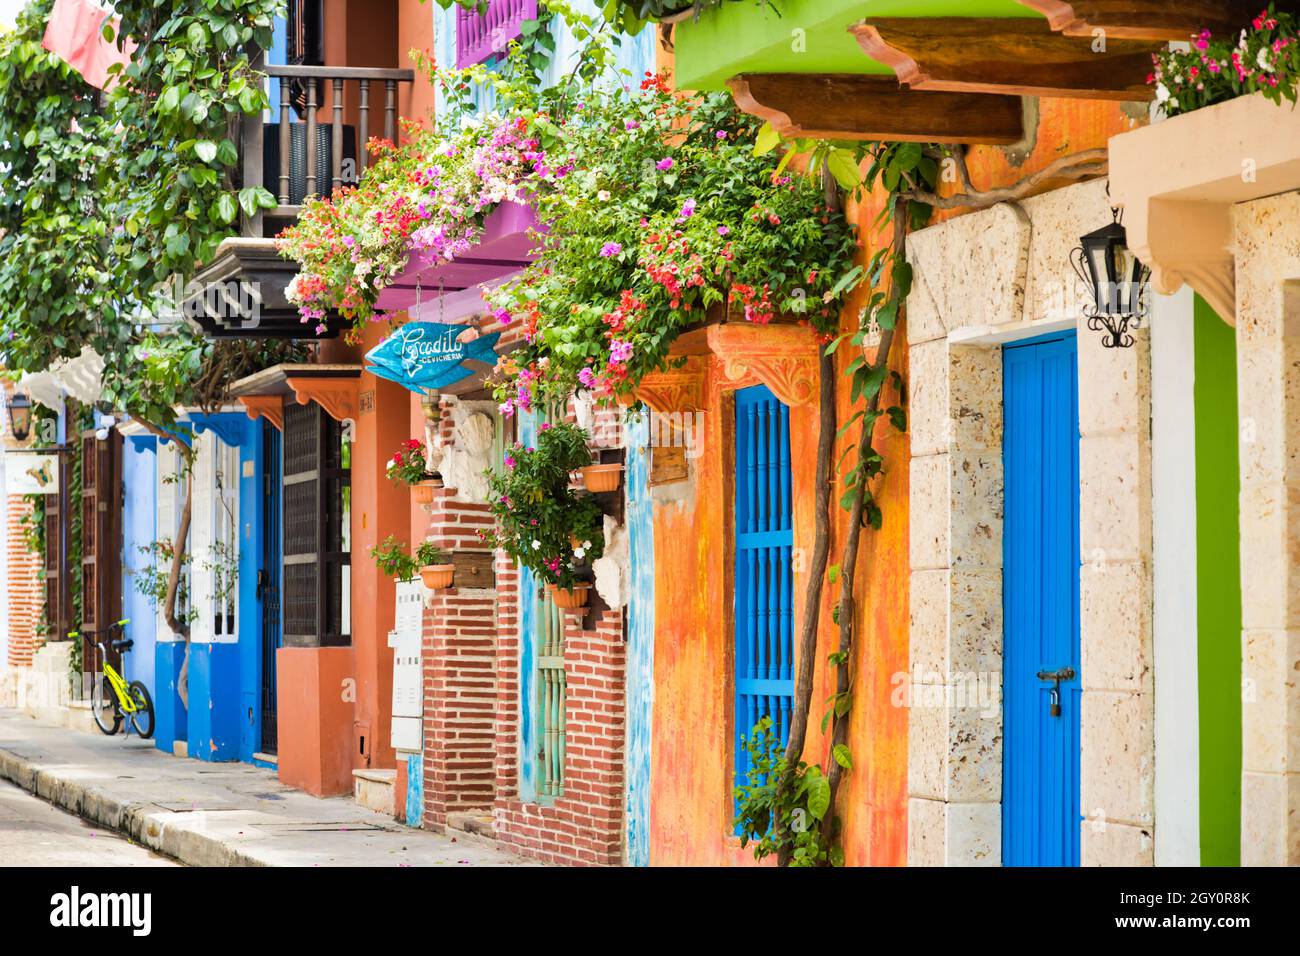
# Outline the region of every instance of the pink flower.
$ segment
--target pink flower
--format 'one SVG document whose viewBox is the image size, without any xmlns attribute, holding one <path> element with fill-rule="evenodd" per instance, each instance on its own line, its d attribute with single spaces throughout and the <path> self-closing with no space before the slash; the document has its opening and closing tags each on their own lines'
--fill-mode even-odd
<svg viewBox="0 0 1300 956">
<path fill-rule="evenodd" d="M 608 241 L 602 247 L 599 254 L 603 257 L 611 257 L 617 255 L 622 252 L 622 247 L 620 243 L 612 241 Z"/>
<path fill-rule="evenodd" d="M 578 380 L 584 387 L 590 389 L 595 387 L 597 380 L 595 372 L 590 367 L 583 367 L 578 373 Z"/>
<path fill-rule="evenodd" d="M 641 124 L 637 121 L 633 120 L 626 120 L 624 125 L 626 130 L 630 131 L 639 128 Z"/>
<path fill-rule="evenodd" d="M 694 214 L 696 207 L 696 201 L 692 198 L 688 198 L 683 204 L 677 221 L 682 222 L 689 218 Z"/>
<path fill-rule="evenodd" d="M 656 163 L 656 169 L 663 171 L 667 171 L 673 168 L 674 164 L 674 160 L 670 157 L 665 157 Z"/>
<path fill-rule="evenodd" d="M 633 346 L 629 341 L 615 339 L 610 342 L 611 359 L 610 364 L 622 363 L 628 361 L 631 357 L 633 353 Z"/>
<path fill-rule="evenodd" d="M 727 131 L 723 130 L 719 130 L 715 133 L 715 137 L 719 140 L 723 140 L 727 139 L 728 135 Z"/>
<path fill-rule="evenodd" d="M 721 225 L 717 227 L 717 234 L 720 236 L 725 236 L 729 234 L 729 227 L 725 225 Z"/>
<path fill-rule="evenodd" d="M 514 469 L 516 465 L 516 461 L 512 455 L 507 452 L 504 457 L 504 463 L 508 469 Z"/>
</svg>

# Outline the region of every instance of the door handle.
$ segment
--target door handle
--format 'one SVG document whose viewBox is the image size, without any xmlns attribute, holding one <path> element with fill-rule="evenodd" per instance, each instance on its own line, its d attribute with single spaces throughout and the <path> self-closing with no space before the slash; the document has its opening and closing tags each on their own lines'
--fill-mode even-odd
<svg viewBox="0 0 1300 956">
<path fill-rule="evenodd" d="M 1049 715 L 1053 717 L 1061 716 L 1059 685 L 1062 680 L 1071 680 L 1076 676 L 1073 668 L 1068 666 L 1052 671 L 1041 670 L 1037 674 L 1037 679 L 1044 681 L 1052 681 L 1053 685 L 1050 692 L 1049 705 Z"/>
<path fill-rule="evenodd" d="M 1068 666 L 1052 671 L 1039 671 L 1036 676 L 1039 680 L 1057 682 L 1070 680 L 1074 678 L 1075 672 L 1073 668 Z"/>
</svg>

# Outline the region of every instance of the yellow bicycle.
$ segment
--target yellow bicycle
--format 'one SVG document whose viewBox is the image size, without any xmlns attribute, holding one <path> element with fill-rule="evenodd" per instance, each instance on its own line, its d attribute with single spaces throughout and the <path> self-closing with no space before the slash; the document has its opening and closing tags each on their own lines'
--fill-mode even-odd
<svg viewBox="0 0 1300 956">
<path fill-rule="evenodd" d="M 154 709 L 152 699 L 145 685 L 139 681 L 127 682 L 112 666 L 107 659 L 109 648 L 124 653 L 132 648 L 133 640 L 124 638 L 119 640 L 97 641 L 94 646 L 99 649 L 103 670 L 94 674 L 91 690 L 91 710 L 95 723 L 104 734 L 113 736 L 119 729 L 125 717 L 141 739 L 150 739 L 154 731 Z M 107 632 L 111 635 L 114 630 L 123 631 L 130 619 L 123 619 L 110 625 Z M 75 639 L 79 632 L 73 631 L 68 635 Z"/>
</svg>

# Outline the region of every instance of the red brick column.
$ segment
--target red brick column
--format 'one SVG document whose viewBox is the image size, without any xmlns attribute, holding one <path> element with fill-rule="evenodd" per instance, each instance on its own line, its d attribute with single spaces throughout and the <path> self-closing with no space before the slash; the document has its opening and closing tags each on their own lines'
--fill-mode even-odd
<svg viewBox="0 0 1300 956">
<path fill-rule="evenodd" d="M 492 808 L 494 800 L 494 716 L 496 689 L 495 660 L 494 593 L 489 590 L 450 589 L 433 593 L 424 613 L 422 660 L 424 687 L 424 827 L 437 830 L 445 829 L 449 811 Z"/>
<path fill-rule="evenodd" d="M 625 658 L 621 612 L 607 611 L 591 629 L 584 629 L 582 612 L 566 612 L 565 645 L 566 695 L 566 741 L 564 794 L 551 804 L 521 802 L 517 793 L 517 746 L 498 750 L 496 839 L 523 854 L 552 863 L 594 865 L 618 865 L 622 860 L 623 826 L 623 775 L 625 732 Z M 518 728 L 518 690 L 508 698 L 499 694 L 498 731 L 508 718 L 514 733 Z M 518 674 L 518 647 L 508 657 L 503 651 L 498 658 L 500 668 Z M 514 785 L 508 790 L 500 786 L 508 780 Z"/>
<path fill-rule="evenodd" d="M 492 808 L 495 799 L 494 768 L 496 677 L 496 593 L 491 589 L 451 589 L 433 592 L 423 615 L 422 666 L 424 701 L 423 762 L 424 828 L 439 830 L 446 828 L 448 812 Z M 478 531 L 492 529 L 492 519 L 488 506 L 455 500 L 456 489 L 445 488 L 437 491 L 431 504 L 426 507 L 430 515 L 428 538 L 446 552 L 485 550 Z"/>
<path fill-rule="evenodd" d="M 7 590 L 9 606 L 8 664 L 15 666 L 31 666 L 34 653 L 43 645 L 45 638 L 39 632 L 45 602 L 44 571 L 40 555 L 28 549 L 25 539 L 24 520 L 32 514 L 33 506 L 24 496 L 7 495 L 6 519 L 7 581 L 3 583 Z"/>
</svg>

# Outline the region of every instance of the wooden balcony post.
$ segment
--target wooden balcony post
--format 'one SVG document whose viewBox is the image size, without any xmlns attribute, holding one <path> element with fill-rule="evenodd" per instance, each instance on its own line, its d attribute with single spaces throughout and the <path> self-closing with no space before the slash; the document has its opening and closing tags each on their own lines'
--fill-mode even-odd
<svg viewBox="0 0 1300 956">
<path fill-rule="evenodd" d="M 332 100 L 333 116 L 331 143 L 332 187 L 336 189 L 341 187 L 342 183 L 343 120 L 343 79 L 336 76 L 333 80 Z"/>
<path fill-rule="evenodd" d="M 289 79 L 282 76 L 279 80 L 280 92 L 279 150 L 279 178 L 278 201 L 281 205 L 288 205 L 290 201 L 290 185 L 291 119 L 290 106 L 291 88 Z"/>
<path fill-rule="evenodd" d="M 368 153 L 367 148 L 369 120 L 369 102 L 370 80 L 362 77 L 359 82 L 358 131 L 358 148 L 357 167 L 358 179 L 367 166 Z"/>
<path fill-rule="evenodd" d="M 307 84 L 306 148 L 306 164 L 305 193 L 304 200 L 317 194 L 317 158 L 316 149 L 318 132 L 317 127 L 317 85 L 315 79 L 308 79 Z"/>
<path fill-rule="evenodd" d="M 384 124 L 384 135 L 387 140 L 396 143 L 395 128 L 396 104 L 396 81 L 388 78 L 385 82 L 385 94 L 386 98 Z"/>
</svg>

